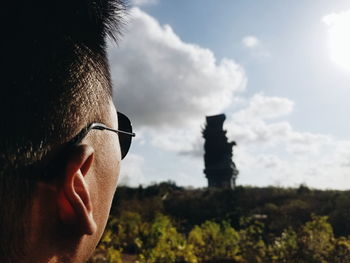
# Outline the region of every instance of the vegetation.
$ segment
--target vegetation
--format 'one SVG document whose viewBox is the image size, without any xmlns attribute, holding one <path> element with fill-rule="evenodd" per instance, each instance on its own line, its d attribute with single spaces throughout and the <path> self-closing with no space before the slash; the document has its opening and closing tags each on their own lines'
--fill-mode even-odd
<svg viewBox="0 0 350 263">
<path fill-rule="evenodd" d="M 234 190 L 183 189 L 172 183 L 163 183 L 145 188 L 133 188 L 123 187 L 119 188 L 108 225 L 103 237 L 90 262 L 122 262 L 122 254 L 134 255 L 138 263 L 167 263 L 178 262 L 201 263 L 229 262 L 246 263 L 320 263 L 350 263 L 350 240 L 349 236 L 350 202 L 350 191 L 329 191 L 311 190 L 304 186 L 294 189 L 286 189 L 273 187 L 265 188 L 240 187 Z"/>
</svg>

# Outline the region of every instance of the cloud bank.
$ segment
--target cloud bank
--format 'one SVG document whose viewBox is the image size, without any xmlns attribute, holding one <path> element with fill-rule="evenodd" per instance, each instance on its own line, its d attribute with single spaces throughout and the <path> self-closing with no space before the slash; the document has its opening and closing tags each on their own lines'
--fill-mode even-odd
<svg viewBox="0 0 350 263">
<path fill-rule="evenodd" d="M 285 186 L 297 186 L 303 182 L 311 187 L 346 189 L 350 188 L 350 142 L 336 139 L 329 135 L 297 131 L 285 118 L 293 112 L 294 103 L 286 98 L 269 97 L 259 93 L 250 98 L 247 106 L 229 116 L 226 126 L 229 138 L 238 142 L 238 146 L 235 150 L 235 160 L 241 172 L 239 182 L 244 184 L 261 185 L 271 184 Z"/>
<path fill-rule="evenodd" d="M 205 115 L 217 113 L 222 111 L 231 104 L 236 93 L 244 90 L 246 86 L 246 78 L 243 68 L 232 60 L 224 59 L 217 61 L 213 53 L 209 50 L 193 44 L 186 43 L 177 36 L 169 25 L 161 26 L 156 20 L 139 9 L 134 7 L 131 13 L 132 19 L 127 33 L 119 48 L 111 50 L 110 56 L 114 81 L 116 87 L 116 103 L 119 108 L 131 115 L 135 121 L 135 125 L 152 128 L 161 126 L 176 127 L 185 126 L 202 119 Z"/>
</svg>

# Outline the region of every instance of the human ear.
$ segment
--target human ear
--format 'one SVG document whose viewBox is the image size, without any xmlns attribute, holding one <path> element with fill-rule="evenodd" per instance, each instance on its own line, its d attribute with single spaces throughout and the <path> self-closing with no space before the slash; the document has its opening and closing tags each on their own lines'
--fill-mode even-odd
<svg viewBox="0 0 350 263">
<path fill-rule="evenodd" d="M 77 145 L 68 154 L 65 164 L 64 175 L 62 176 L 58 192 L 57 203 L 58 201 L 58 212 L 61 222 L 68 227 L 72 227 L 71 231 L 79 231 L 81 235 L 88 234 L 86 235 L 91 235 L 96 231 L 97 227 L 92 212 L 92 206 L 90 186 L 87 179 L 87 175 L 92 165 L 94 153 L 93 148 L 87 145 Z"/>
</svg>

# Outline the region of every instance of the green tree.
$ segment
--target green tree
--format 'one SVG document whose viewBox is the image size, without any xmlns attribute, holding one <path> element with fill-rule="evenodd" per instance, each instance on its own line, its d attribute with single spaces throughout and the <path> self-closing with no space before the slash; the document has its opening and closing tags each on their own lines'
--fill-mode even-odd
<svg viewBox="0 0 350 263">
<path fill-rule="evenodd" d="M 349 240 L 344 237 L 341 237 L 335 240 L 334 248 L 331 252 L 329 262 L 345 263 L 349 263 L 350 261 L 350 240 Z"/>
<path fill-rule="evenodd" d="M 139 263 L 171 263 L 175 262 L 184 261 L 185 250 L 186 246 L 186 241 L 182 234 L 178 233 L 176 229 L 172 224 L 169 218 L 159 213 L 155 218 L 154 222 L 150 224 L 148 228 L 144 228 L 143 231 L 142 237 L 138 240 L 141 251 L 139 255 Z"/>
<path fill-rule="evenodd" d="M 311 263 L 328 263 L 331 253 L 334 248 L 334 238 L 332 226 L 327 222 L 328 217 L 324 216 L 320 216 L 312 215 L 312 220 L 303 225 L 298 235 L 298 241 L 299 247 L 298 256 L 306 262 Z"/>
<path fill-rule="evenodd" d="M 194 254 L 199 262 L 203 262 L 207 261 L 214 262 L 221 262 L 224 260 L 235 260 L 239 259 L 239 235 L 227 222 L 223 222 L 221 225 L 211 221 L 207 221 L 199 226 L 195 226 L 189 234 L 188 239 L 188 246 L 192 248 Z"/>
<path fill-rule="evenodd" d="M 297 259 L 298 247 L 298 240 L 297 233 L 291 228 L 287 228 L 287 229 L 283 231 L 280 237 L 275 238 L 275 239 L 271 245 L 269 246 L 268 251 L 267 259 L 270 260 L 267 262 L 280 263 L 288 263 L 299 262 L 295 259 Z"/>
<path fill-rule="evenodd" d="M 262 237 L 263 232 L 264 228 L 264 224 L 261 222 L 251 217 L 241 218 L 241 224 L 242 228 L 239 232 L 240 238 L 240 247 L 242 262 L 247 263 L 260 263 L 264 262 L 264 259 L 266 255 L 266 249 L 267 251 L 266 245 Z"/>
</svg>

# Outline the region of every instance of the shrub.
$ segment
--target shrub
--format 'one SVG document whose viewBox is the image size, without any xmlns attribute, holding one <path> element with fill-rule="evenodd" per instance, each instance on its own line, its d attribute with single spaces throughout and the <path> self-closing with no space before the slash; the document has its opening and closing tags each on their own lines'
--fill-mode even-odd
<svg viewBox="0 0 350 263">
<path fill-rule="evenodd" d="M 334 238 L 332 226 L 327 222 L 327 217 L 323 216 L 318 216 L 312 215 L 312 220 L 308 222 L 303 226 L 298 234 L 298 240 L 299 248 L 298 255 L 304 262 L 313 263 L 327 263 L 331 252 L 334 248 Z"/>
<path fill-rule="evenodd" d="M 239 236 L 237 232 L 226 222 L 224 222 L 220 225 L 211 221 L 207 221 L 199 226 L 194 227 L 194 229 L 189 233 L 188 240 L 188 244 L 193 250 L 195 256 L 199 262 L 207 261 L 214 262 L 221 262 L 224 260 L 234 260 L 238 259 L 239 249 Z"/>
<path fill-rule="evenodd" d="M 150 224 L 148 228 L 144 228 L 142 236 L 139 240 L 139 245 L 141 251 L 139 255 L 139 263 L 171 263 L 176 262 L 183 261 L 186 244 L 185 238 L 180 234 L 172 224 L 169 218 L 159 213 L 152 224 Z"/>
<path fill-rule="evenodd" d="M 240 239 L 240 247 L 242 262 L 247 263 L 260 263 L 264 262 L 264 259 L 266 255 L 266 246 L 263 240 L 262 236 L 263 232 L 264 224 L 257 220 L 251 217 L 241 218 L 241 225 L 243 228 L 239 231 Z"/>
</svg>

